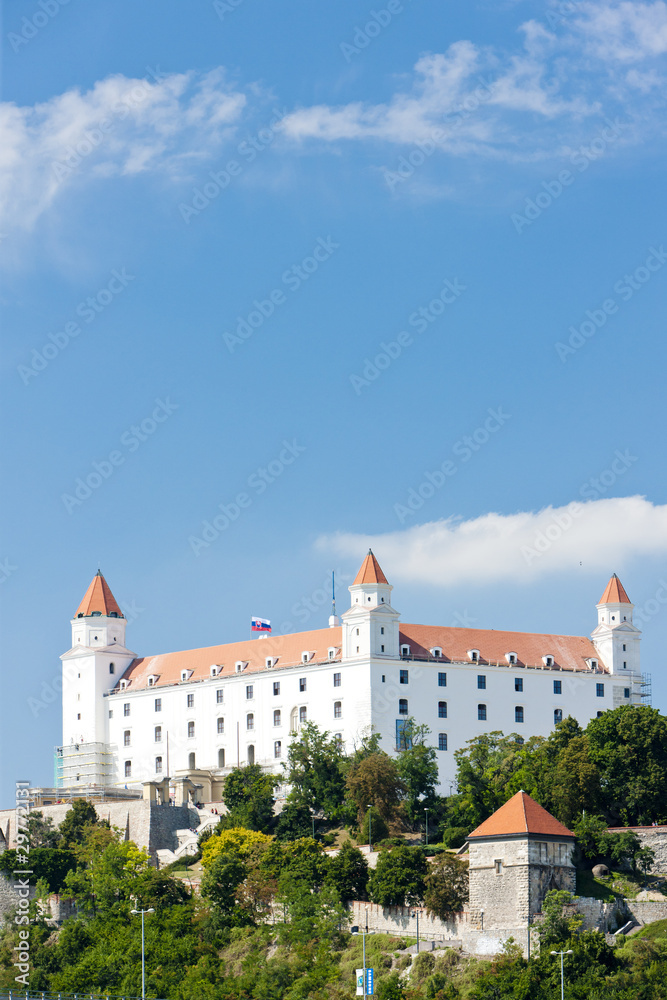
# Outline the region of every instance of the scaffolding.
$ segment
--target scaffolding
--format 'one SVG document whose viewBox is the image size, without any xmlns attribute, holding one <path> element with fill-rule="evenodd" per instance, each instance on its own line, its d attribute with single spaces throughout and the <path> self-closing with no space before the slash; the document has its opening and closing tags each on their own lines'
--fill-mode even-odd
<svg viewBox="0 0 667 1000">
<path fill-rule="evenodd" d="M 94 742 L 82 742 L 54 748 L 54 787 L 58 789 L 91 786 L 106 786 L 112 784 L 115 774 L 115 756 L 108 744 Z"/>
<path fill-rule="evenodd" d="M 641 698 L 643 699 L 643 703 L 650 706 L 652 703 L 652 688 L 651 673 L 642 673 L 641 688 Z"/>
</svg>

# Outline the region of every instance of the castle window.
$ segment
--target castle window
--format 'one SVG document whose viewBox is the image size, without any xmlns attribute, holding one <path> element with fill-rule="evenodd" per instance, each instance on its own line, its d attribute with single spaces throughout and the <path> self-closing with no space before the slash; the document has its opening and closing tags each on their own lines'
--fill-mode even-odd
<svg viewBox="0 0 667 1000">
<path fill-rule="evenodd" d="M 247 730 L 254 730 L 254 713 L 248 713 L 246 717 L 246 726 Z"/>
<path fill-rule="evenodd" d="M 487 706 L 484 704 L 478 704 L 478 721 L 487 721 Z"/>
<path fill-rule="evenodd" d="M 403 669 L 399 671 L 399 680 L 400 684 L 408 684 L 409 680 L 409 675 L 408 670 L 403 670 Z"/>
<path fill-rule="evenodd" d="M 625 651 L 626 651 L 626 646 L 625 642 L 622 646 L 622 650 Z"/>
<path fill-rule="evenodd" d="M 356 635 L 358 636 L 360 635 L 360 631 L 358 627 L 356 630 Z"/>
<path fill-rule="evenodd" d="M 304 724 L 307 720 L 307 710 L 305 706 L 301 706 L 299 709 L 299 722 Z"/>
<path fill-rule="evenodd" d="M 120 689 L 124 691 L 127 687 L 128 683 L 126 679 L 121 679 L 120 684 Z"/>
<path fill-rule="evenodd" d="M 554 657 L 550 655 L 546 655 L 542 657 L 544 665 L 548 667 L 554 667 Z"/>
<path fill-rule="evenodd" d="M 109 714 L 108 716 L 110 719 L 113 718 L 113 710 L 111 709 L 109 710 Z"/>
<path fill-rule="evenodd" d="M 334 703 L 334 719 L 338 719 L 342 718 L 342 702 L 338 701 Z"/>
<path fill-rule="evenodd" d="M 630 698 L 630 688 L 624 688 L 624 697 L 626 698 Z"/>
<path fill-rule="evenodd" d="M 187 707 L 189 708 L 193 708 L 194 706 L 194 694 L 188 694 L 187 697 Z"/>
<path fill-rule="evenodd" d="M 194 752 L 190 752 L 188 758 L 188 767 L 190 770 L 194 770 L 196 766 L 196 760 Z"/>
<path fill-rule="evenodd" d="M 471 650 L 468 650 L 468 656 L 471 662 L 478 662 L 480 655 L 480 651 L 475 649 Z"/>
<path fill-rule="evenodd" d="M 77 720 L 80 721 L 81 719 L 81 715 L 79 712 L 77 715 Z"/>
<path fill-rule="evenodd" d="M 255 762 L 255 749 L 254 745 L 248 745 L 247 750 L 247 760 L 248 764 L 253 765 Z"/>
<path fill-rule="evenodd" d="M 371 603 L 371 598 L 369 595 L 367 599 L 369 603 L 370 601 Z"/>
<path fill-rule="evenodd" d="M 304 693 L 307 689 L 307 682 L 306 678 L 300 678 L 299 681 L 299 691 Z"/>
<path fill-rule="evenodd" d="M 224 700 L 224 689 L 217 689 L 216 692 L 216 703 L 218 704 L 222 704 Z"/>
<path fill-rule="evenodd" d="M 268 657 L 266 658 L 265 659 L 265 664 L 266 668 L 271 668 L 273 667 L 275 662 L 275 658 L 273 657 Z"/>
<path fill-rule="evenodd" d="M 333 674 L 333 686 L 336 687 L 340 687 L 341 685 L 341 673 L 338 672 Z"/>
<path fill-rule="evenodd" d="M 523 692 L 523 678 L 515 678 L 514 681 L 515 692 Z"/>
<path fill-rule="evenodd" d="M 210 676 L 213 677 L 217 676 L 219 674 L 221 667 L 221 665 L 211 665 L 210 668 Z"/>
<path fill-rule="evenodd" d="M 385 653 L 385 646 L 383 643 L 381 646 L 381 652 Z"/>
<path fill-rule="evenodd" d="M 385 630 L 384 627 L 381 627 L 380 630 L 380 634 L 383 635 L 385 634 Z"/>
<path fill-rule="evenodd" d="M 274 710 L 273 715 L 273 724 L 275 728 L 281 726 L 281 710 Z"/>
<path fill-rule="evenodd" d="M 443 687 L 447 687 L 447 674 L 444 672 L 438 672 L 438 686 Z"/>
<path fill-rule="evenodd" d="M 438 718 L 447 718 L 447 703 L 444 701 L 440 701 L 438 704 Z"/>
<path fill-rule="evenodd" d="M 386 681 L 386 677 L 383 673 L 382 678 L 382 683 L 385 683 Z"/>
<path fill-rule="evenodd" d="M 162 708 L 162 699 L 160 698 L 156 698 L 154 704 L 154 708 L 155 712 L 161 712 Z"/>
<path fill-rule="evenodd" d="M 248 700 L 252 700 L 254 696 L 254 685 L 247 685 L 246 688 L 246 699 Z"/>
<path fill-rule="evenodd" d="M 438 749 L 447 751 L 448 747 L 448 743 L 447 734 L 441 732 L 438 737 Z"/>
<path fill-rule="evenodd" d="M 627 661 L 623 661 L 623 668 L 626 669 L 627 669 Z"/>
<path fill-rule="evenodd" d="M 494 870 L 496 875 L 503 875 L 503 865 L 502 860 L 498 859 L 494 859 Z"/>
<path fill-rule="evenodd" d="M 276 696 L 280 695 L 280 682 L 273 682 L 273 695 Z"/>
<path fill-rule="evenodd" d="M 155 759 L 155 774 L 162 774 L 163 766 L 163 760 L 161 756 L 157 756 Z"/>
<path fill-rule="evenodd" d="M 384 603 L 384 598 L 382 595 L 381 600 L 381 602 Z"/>
<path fill-rule="evenodd" d="M 329 660 L 331 660 L 335 659 L 335 654 L 336 650 L 333 647 L 328 649 L 328 656 Z"/>
<path fill-rule="evenodd" d="M 110 663 L 109 666 L 109 672 L 112 676 L 115 672 L 115 665 L 114 663 Z"/>
<path fill-rule="evenodd" d="M 154 726 L 154 742 L 162 742 L 162 726 Z"/>
<path fill-rule="evenodd" d="M 604 689 L 604 684 L 602 683 L 597 683 L 596 686 L 596 696 L 599 697 L 604 697 L 605 692 Z"/>
<path fill-rule="evenodd" d="M 282 755 L 282 744 L 279 740 L 274 742 L 274 758 L 279 759 Z"/>
<path fill-rule="evenodd" d="M 408 699 L 399 699 L 399 706 L 398 711 L 400 715 L 408 715 Z"/>
<path fill-rule="evenodd" d="M 130 703 L 124 703 L 123 707 L 123 711 L 124 717 L 129 717 L 130 715 Z"/>
<path fill-rule="evenodd" d="M 195 734 L 195 723 L 192 721 L 188 722 L 187 731 L 188 738 L 194 738 Z"/>
<path fill-rule="evenodd" d="M 217 733 L 221 735 L 224 734 L 225 729 L 224 722 L 224 718 L 220 717 L 217 720 Z"/>
<path fill-rule="evenodd" d="M 218 751 L 218 768 L 225 768 L 225 749 L 221 747 Z"/>
<path fill-rule="evenodd" d="M 515 723 L 524 723 L 524 708 L 521 706 L 515 706 Z"/>
<path fill-rule="evenodd" d="M 124 774 L 125 778 L 131 777 L 132 771 L 132 764 L 129 760 L 124 762 Z"/>
<path fill-rule="evenodd" d="M 558 723 L 562 722 L 563 718 L 563 710 L 559 708 L 554 710 L 554 725 L 558 724 Z"/>
<path fill-rule="evenodd" d="M 406 657 L 410 655 L 410 646 L 408 645 L 402 645 L 401 648 L 401 656 L 406 656 Z"/>
<path fill-rule="evenodd" d="M 562 680 L 553 680 L 553 693 L 558 695 L 562 694 Z"/>
<path fill-rule="evenodd" d="M 515 652 L 511 652 L 506 654 L 506 659 L 509 664 L 516 664 L 517 662 L 517 655 Z"/>
<path fill-rule="evenodd" d="M 477 675 L 477 688 L 481 690 L 486 690 L 486 675 Z"/>
</svg>

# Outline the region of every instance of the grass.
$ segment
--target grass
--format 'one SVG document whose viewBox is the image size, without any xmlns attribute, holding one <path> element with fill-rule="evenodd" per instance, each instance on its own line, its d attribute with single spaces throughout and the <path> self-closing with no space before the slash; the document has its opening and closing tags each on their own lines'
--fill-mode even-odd
<svg viewBox="0 0 667 1000">
<path fill-rule="evenodd" d="M 632 940 L 641 939 L 641 938 L 654 940 L 657 939 L 667 938 L 667 919 L 653 922 L 647 925 L 635 934 L 632 935 Z"/>
<path fill-rule="evenodd" d="M 621 896 L 633 900 L 645 887 L 645 880 L 642 874 L 635 875 L 626 871 L 620 871 L 610 870 L 610 875 L 596 878 L 590 869 L 578 868 L 576 874 L 576 892 L 577 896 L 591 897 L 605 901 L 612 901 L 616 897 Z"/>
</svg>

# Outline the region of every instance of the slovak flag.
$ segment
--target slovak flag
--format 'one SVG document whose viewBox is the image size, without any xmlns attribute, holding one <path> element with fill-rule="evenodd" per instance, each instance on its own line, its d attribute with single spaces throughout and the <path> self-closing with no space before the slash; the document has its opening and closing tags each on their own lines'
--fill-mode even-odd
<svg viewBox="0 0 667 1000">
<path fill-rule="evenodd" d="M 251 630 L 259 632 L 271 632 L 271 626 L 270 621 L 265 619 L 254 616 L 251 620 Z"/>
</svg>

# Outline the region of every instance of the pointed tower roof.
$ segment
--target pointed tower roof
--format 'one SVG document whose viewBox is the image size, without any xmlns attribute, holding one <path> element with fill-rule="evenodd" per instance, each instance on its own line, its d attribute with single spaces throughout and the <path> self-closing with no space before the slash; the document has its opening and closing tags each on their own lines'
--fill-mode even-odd
<svg viewBox="0 0 667 1000">
<path fill-rule="evenodd" d="M 374 583 L 389 584 L 378 562 L 370 547 L 368 553 L 357 574 L 353 582 L 353 586 L 356 585 Z"/>
<path fill-rule="evenodd" d="M 490 838 L 526 834 L 574 838 L 575 835 L 525 792 L 521 789 L 490 817 L 468 835 L 468 839 L 477 838 Z"/>
<path fill-rule="evenodd" d="M 96 613 L 107 616 L 124 617 L 121 610 L 100 570 L 95 574 L 76 612 L 74 617 L 86 617 Z"/>
<path fill-rule="evenodd" d="M 611 604 L 623 603 L 632 604 L 618 576 L 614 573 L 610 579 L 602 596 L 598 603 L 602 604 L 613 603 Z"/>
</svg>

